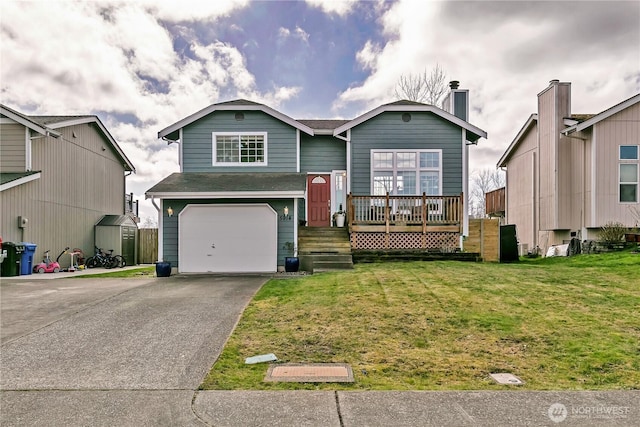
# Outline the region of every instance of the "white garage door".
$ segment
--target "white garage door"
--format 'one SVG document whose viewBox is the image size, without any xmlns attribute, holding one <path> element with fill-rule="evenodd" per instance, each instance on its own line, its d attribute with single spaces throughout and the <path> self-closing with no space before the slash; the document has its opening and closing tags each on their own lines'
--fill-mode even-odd
<svg viewBox="0 0 640 427">
<path fill-rule="evenodd" d="M 179 215 L 179 271 L 187 273 L 228 272 L 275 272 L 277 268 L 277 213 L 269 206 L 265 204 L 257 205 L 189 205 Z"/>
</svg>

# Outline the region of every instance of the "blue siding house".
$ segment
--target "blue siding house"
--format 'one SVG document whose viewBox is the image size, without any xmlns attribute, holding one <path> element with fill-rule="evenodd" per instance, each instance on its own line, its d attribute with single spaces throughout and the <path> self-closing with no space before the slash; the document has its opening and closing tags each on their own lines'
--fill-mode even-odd
<svg viewBox="0 0 640 427">
<path fill-rule="evenodd" d="M 168 176 L 145 193 L 159 210 L 159 259 L 170 262 L 180 272 L 275 272 L 285 264 L 285 257 L 296 255 L 299 230 L 336 226 L 334 213 L 345 211 L 351 250 L 386 249 L 459 250 L 467 227 L 466 199 L 469 146 L 486 136 L 486 132 L 468 123 L 468 90 L 460 90 L 452 81 L 451 90 L 442 107 L 408 101 L 400 101 L 383 105 L 352 120 L 296 120 L 265 105 L 245 100 L 238 100 L 214 104 L 161 130 L 157 136 L 169 143 L 179 143 L 180 172 Z"/>
</svg>

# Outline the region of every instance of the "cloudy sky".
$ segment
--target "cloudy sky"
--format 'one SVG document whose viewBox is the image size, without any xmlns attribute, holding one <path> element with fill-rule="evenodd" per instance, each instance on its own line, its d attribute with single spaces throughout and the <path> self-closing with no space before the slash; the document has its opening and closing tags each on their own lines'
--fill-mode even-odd
<svg viewBox="0 0 640 427">
<path fill-rule="evenodd" d="M 0 102 L 27 114 L 97 114 L 137 168 L 137 174 L 127 178 L 128 191 L 140 199 L 141 217 L 156 217 L 155 211 L 143 193 L 166 175 L 178 170 L 176 148 L 157 139 L 157 131 L 213 103 L 239 98 L 262 102 L 294 118 L 351 118 L 394 99 L 394 88 L 400 75 L 432 69 L 438 63 L 450 80 L 459 80 L 462 88 L 471 90 L 471 123 L 487 131 L 490 137 L 471 149 L 471 169 L 495 168 L 496 162 L 530 114 L 536 110 L 536 96 L 553 79 L 572 82 L 572 109 L 574 113 L 596 113 L 640 92 L 640 1 L 525 2 L 521 1 L 455 1 L 429 2 L 422 0 L 373 1 L 247 1 L 243 0 L 191 1 L 26 1 L 4 0 L 0 6 Z"/>
</svg>

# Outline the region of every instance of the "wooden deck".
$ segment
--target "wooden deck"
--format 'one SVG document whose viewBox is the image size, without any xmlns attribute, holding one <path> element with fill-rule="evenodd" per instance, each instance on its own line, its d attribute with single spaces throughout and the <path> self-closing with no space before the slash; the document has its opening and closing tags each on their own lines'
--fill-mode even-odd
<svg viewBox="0 0 640 427">
<path fill-rule="evenodd" d="M 376 232 L 380 233 L 405 232 L 410 232 L 427 234 L 433 232 L 460 232 L 463 216 L 463 195 L 457 196 L 428 196 L 424 194 L 420 196 L 392 196 L 388 194 L 381 196 L 366 195 L 360 196 L 349 194 L 347 198 L 347 211 L 348 225 L 350 232 Z"/>
</svg>

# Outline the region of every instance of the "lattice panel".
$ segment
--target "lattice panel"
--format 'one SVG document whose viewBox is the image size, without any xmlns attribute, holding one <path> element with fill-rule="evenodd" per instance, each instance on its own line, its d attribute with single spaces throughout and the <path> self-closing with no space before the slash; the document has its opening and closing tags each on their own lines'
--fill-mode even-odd
<svg viewBox="0 0 640 427">
<path fill-rule="evenodd" d="M 459 247 L 459 237 L 458 233 L 452 232 L 437 232 L 424 234 L 420 233 L 391 233 L 387 234 L 382 232 L 355 232 L 350 234 L 351 245 L 353 249 L 375 250 L 378 249 L 437 249 L 446 252 L 452 251 Z"/>
<path fill-rule="evenodd" d="M 420 249 L 424 247 L 424 241 L 422 233 L 408 233 L 405 232 L 401 233 L 389 233 L 389 249 Z"/>
</svg>

